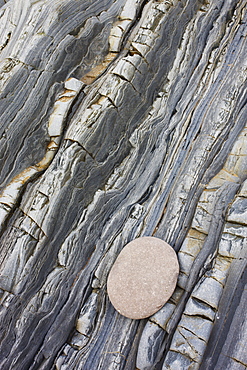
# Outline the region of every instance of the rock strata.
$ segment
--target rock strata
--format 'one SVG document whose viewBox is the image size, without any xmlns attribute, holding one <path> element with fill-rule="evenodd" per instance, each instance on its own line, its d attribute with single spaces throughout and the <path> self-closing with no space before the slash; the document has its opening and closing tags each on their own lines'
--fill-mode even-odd
<svg viewBox="0 0 247 370">
<path fill-rule="evenodd" d="M 140 319 L 148 317 L 158 311 L 168 300 L 171 296 L 175 288 L 179 271 L 179 266 L 176 254 L 170 245 L 158 238 L 152 237 L 141 237 L 132 241 L 125 246 L 114 263 L 108 277 L 107 286 L 109 297 L 113 305 L 119 313 L 129 318 L 136 319 Z"/>
<path fill-rule="evenodd" d="M 196 370 L 247 369 L 245 344 L 247 316 L 246 312 L 247 216 L 247 58 L 247 23 L 246 0 L 53 0 L 0 0 L 0 298 L 0 370 L 88 370 L 97 369 L 118 370 L 191 369 Z M 108 299 L 106 284 L 110 269 L 123 247 L 131 240 L 150 234 L 166 241 L 177 253 L 180 269 L 176 288 L 168 302 L 147 320 L 131 320 L 118 313 Z"/>
</svg>

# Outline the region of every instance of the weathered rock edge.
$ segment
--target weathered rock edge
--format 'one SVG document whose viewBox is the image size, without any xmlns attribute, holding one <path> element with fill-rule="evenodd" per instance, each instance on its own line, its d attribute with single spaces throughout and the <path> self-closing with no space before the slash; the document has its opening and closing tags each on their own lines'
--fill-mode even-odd
<svg viewBox="0 0 247 370">
<path fill-rule="evenodd" d="M 0 1 L 0 108 L 1 124 L 0 147 L 2 201 L 0 205 L 2 225 L 0 259 L 1 287 L 0 337 L 1 369 L 138 369 L 194 368 L 219 369 L 236 366 L 246 366 L 245 354 L 241 349 L 246 333 L 245 287 L 246 247 L 246 47 L 246 0 L 208 1 L 123 1 L 43 1 L 9 0 L 4 4 Z M 167 241 L 178 253 L 181 268 L 177 287 L 170 301 L 156 314 L 148 320 L 134 321 L 121 317 L 110 304 L 106 294 L 106 278 L 116 256 L 125 244 L 136 237 L 154 235 Z M 79 92 L 65 88 L 70 77 L 82 82 Z M 61 104 L 73 98 L 71 105 Z"/>
</svg>

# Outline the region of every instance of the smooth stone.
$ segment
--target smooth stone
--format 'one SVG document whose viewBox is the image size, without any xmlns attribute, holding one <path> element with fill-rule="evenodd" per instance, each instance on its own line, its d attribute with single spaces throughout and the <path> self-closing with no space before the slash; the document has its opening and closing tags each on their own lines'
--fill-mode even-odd
<svg viewBox="0 0 247 370">
<path fill-rule="evenodd" d="M 120 253 L 110 271 L 107 282 L 107 289 L 110 300 L 117 311 L 122 315 L 132 319 L 142 319 L 150 316 L 159 310 L 168 300 L 171 296 L 176 286 L 179 270 L 179 265 L 176 253 L 171 246 L 162 240 L 155 237 L 142 237 L 134 240 L 127 244 Z"/>
</svg>

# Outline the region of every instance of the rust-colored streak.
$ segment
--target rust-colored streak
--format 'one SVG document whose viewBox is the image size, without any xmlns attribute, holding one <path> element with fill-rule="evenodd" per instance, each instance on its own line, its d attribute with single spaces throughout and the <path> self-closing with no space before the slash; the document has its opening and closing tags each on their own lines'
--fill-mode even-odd
<svg viewBox="0 0 247 370">
<path fill-rule="evenodd" d="M 102 63 L 93 68 L 93 69 L 83 76 L 81 80 L 84 83 L 88 85 L 92 83 L 108 66 L 112 60 L 116 57 L 116 53 L 109 52 L 111 53 L 108 53 Z"/>
</svg>

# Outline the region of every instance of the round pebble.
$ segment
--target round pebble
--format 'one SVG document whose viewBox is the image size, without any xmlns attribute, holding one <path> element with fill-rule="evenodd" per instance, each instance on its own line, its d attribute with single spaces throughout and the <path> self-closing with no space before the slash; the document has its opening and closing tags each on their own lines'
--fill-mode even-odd
<svg viewBox="0 0 247 370">
<path fill-rule="evenodd" d="M 161 239 L 154 237 L 142 237 L 134 240 L 127 244 L 120 253 L 112 267 L 107 280 L 107 289 L 110 300 L 117 311 L 124 316 L 133 319 L 142 319 L 150 316 L 159 310 L 168 300 L 171 296 L 175 288 L 179 271 L 179 266 L 177 256 L 172 247 Z"/>
</svg>

